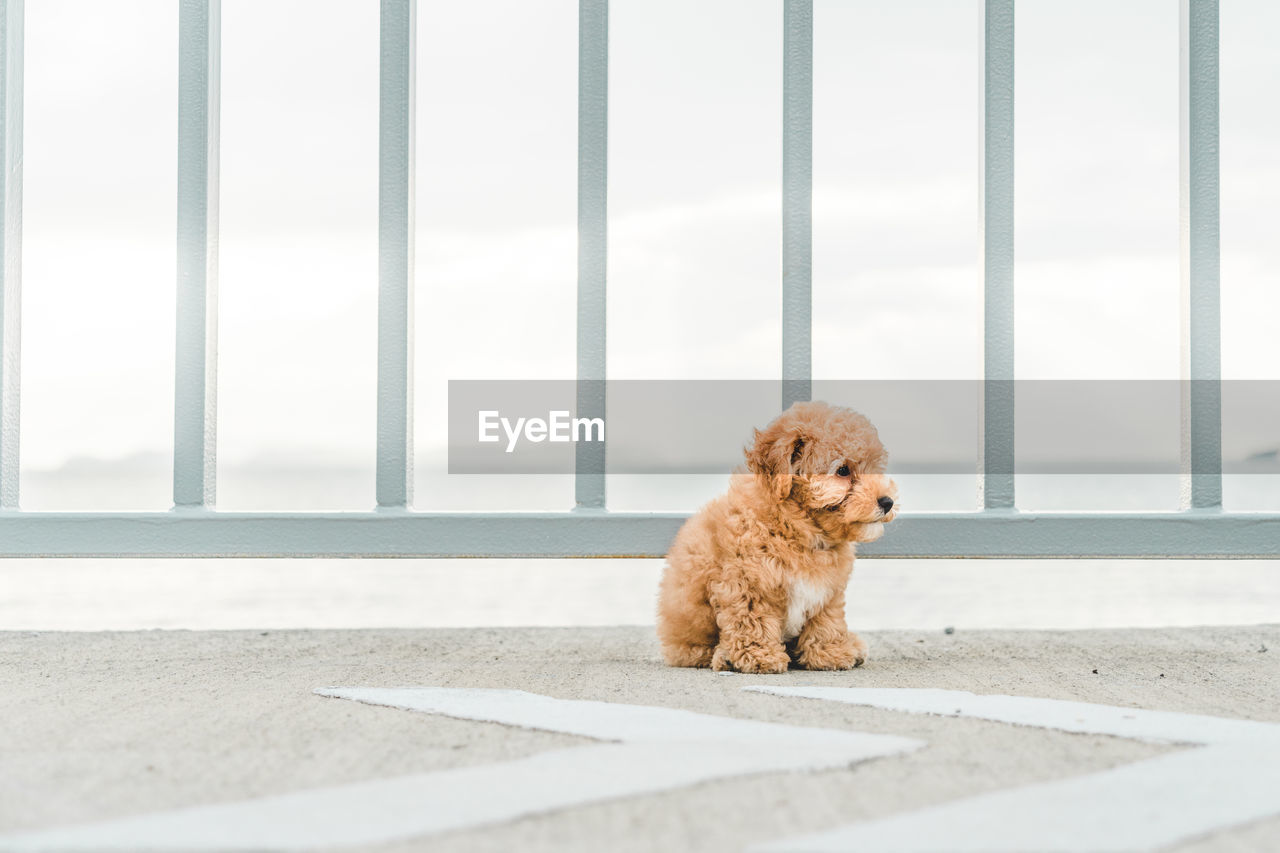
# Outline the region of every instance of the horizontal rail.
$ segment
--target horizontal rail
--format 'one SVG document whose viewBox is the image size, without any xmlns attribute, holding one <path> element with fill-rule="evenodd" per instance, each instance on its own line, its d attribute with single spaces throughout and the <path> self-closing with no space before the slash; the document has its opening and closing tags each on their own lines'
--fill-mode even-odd
<svg viewBox="0 0 1280 853">
<path fill-rule="evenodd" d="M 42 513 L 0 512 L 0 557 L 544 557 L 662 557 L 686 515 L 675 513 L 424 513 L 387 511 L 352 513 L 230 513 L 188 510 L 163 513 Z M 1035 513 L 995 512 L 911 514 L 896 520 L 881 541 L 859 547 L 860 556 L 880 558 L 1197 558 L 1270 559 L 1280 558 L 1280 513 L 1228 513 L 1195 510 L 1163 513 Z"/>
</svg>

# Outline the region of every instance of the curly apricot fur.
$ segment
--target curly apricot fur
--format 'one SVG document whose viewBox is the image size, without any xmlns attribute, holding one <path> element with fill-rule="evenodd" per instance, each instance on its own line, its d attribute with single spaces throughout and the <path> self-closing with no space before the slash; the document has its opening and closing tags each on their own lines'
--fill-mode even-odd
<svg viewBox="0 0 1280 853">
<path fill-rule="evenodd" d="M 879 501 L 896 498 L 896 486 L 884 473 L 888 458 L 875 429 L 865 417 L 850 410 L 816 402 L 795 404 L 755 436 L 746 450 L 746 469 L 733 474 L 728 493 L 705 506 L 682 526 L 669 553 L 659 592 L 658 632 L 664 658 L 669 665 L 758 673 L 782 673 L 792 664 L 812 670 L 841 670 L 861 665 L 866 659 L 867 645 L 847 628 L 844 611 L 845 592 L 853 567 L 856 542 L 877 539 L 897 512 L 896 503 L 886 512 Z M 802 623 L 793 637 L 787 633 L 802 618 Z"/>
</svg>

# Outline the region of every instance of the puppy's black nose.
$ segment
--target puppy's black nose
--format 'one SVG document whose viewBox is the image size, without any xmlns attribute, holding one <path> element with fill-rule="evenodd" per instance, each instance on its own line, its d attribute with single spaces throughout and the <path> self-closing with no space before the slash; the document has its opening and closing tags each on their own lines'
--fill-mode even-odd
<svg viewBox="0 0 1280 853">
<path fill-rule="evenodd" d="M 878 504 L 884 513 L 888 513 L 894 505 L 893 499 L 887 496 L 883 496 L 878 499 Z"/>
</svg>

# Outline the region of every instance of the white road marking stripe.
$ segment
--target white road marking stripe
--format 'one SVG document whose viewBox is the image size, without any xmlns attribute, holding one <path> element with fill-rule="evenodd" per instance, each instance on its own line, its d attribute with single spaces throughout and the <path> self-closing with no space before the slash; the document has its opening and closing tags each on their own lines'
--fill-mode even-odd
<svg viewBox="0 0 1280 853">
<path fill-rule="evenodd" d="M 788 697 L 823 699 L 895 710 L 984 719 L 1083 733 L 1114 735 L 1150 741 L 1209 745 L 1082 776 L 965 798 L 941 805 L 841 827 L 821 833 L 782 840 L 751 848 L 772 853 L 858 850 L 866 853 L 936 851 L 1117 851 L 1150 850 L 1280 813 L 1280 725 L 1215 717 L 1008 696 L 979 696 L 961 691 L 758 686 L 743 689 Z"/>
<path fill-rule="evenodd" d="M 747 691 L 782 696 L 824 700 L 915 713 L 968 717 L 1080 733 L 1111 735 L 1155 743 L 1215 744 L 1280 739 L 1280 725 L 1246 720 L 1059 700 L 1001 695 L 981 695 L 963 691 L 922 688 L 845 688 L 812 686 L 790 687 L 758 685 L 742 688 Z"/>
<path fill-rule="evenodd" d="M 487 825 L 530 815 L 618 798 L 648 794 L 739 775 L 841 767 L 870 758 L 907 752 L 924 744 L 906 738 L 731 719 L 674 709 L 557 699 L 518 691 L 430 688 L 376 689 L 332 688 L 322 694 L 458 717 L 619 741 L 551 751 L 515 761 L 318 789 L 245 801 L 183 809 L 52 830 L 0 837 L 0 850 L 272 850 L 371 844 Z"/>
<path fill-rule="evenodd" d="M 678 709 L 584 700 L 565 700 L 517 690 L 425 687 L 393 688 L 333 688 L 316 689 L 318 695 L 439 715 L 622 742 L 700 742 L 720 740 L 772 743 L 780 740 L 817 742 L 830 748 L 835 742 L 871 757 L 917 748 L 923 743 L 900 737 L 841 730 L 812 728 L 711 715 Z"/>
</svg>

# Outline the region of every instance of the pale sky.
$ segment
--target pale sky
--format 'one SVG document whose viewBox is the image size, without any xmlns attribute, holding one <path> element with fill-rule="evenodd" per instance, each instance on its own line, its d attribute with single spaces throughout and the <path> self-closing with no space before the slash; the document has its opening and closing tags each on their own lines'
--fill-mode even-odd
<svg viewBox="0 0 1280 853">
<path fill-rule="evenodd" d="M 267 458 L 311 465 L 374 465 L 378 4 L 372 0 L 223 0 L 220 456 L 226 466 Z M 45 0 L 27 4 L 22 464 L 30 470 L 54 468 L 71 458 L 172 452 L 176 82 L 176 4 L 169 0 Z M 613 0 L 611 16 L 609 372 L 614 378 L 768 378 L 780 375 L 781 0 Z M 822 378 L 975 378 L 979 376 L 981 291 L 977 268 L 978 0 L 816 0 L 814 370 Z M 440 466 L 445 380 L 452 378 L 571 378 L 574 368 L 576 3 L 568 0 L 419 1 L 417 417 L 421 464 Z M 1020 0 L 1017 6 L 1017 375 L 1029 378 L 1176 378 L 1178 374 L 1178 3 L 1174 0 Z M 1279 378 L 1280 166 L 1280 6 L 1265 0 L 1222 0 L 1223 366 L 1228 378 Z"/>
</svg>

